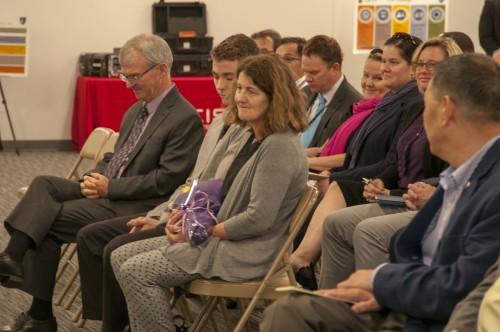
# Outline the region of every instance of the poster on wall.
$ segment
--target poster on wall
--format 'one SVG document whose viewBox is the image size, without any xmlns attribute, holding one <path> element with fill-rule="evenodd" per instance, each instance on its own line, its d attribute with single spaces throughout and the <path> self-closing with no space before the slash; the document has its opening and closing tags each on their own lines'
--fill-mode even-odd
<svg viewBox="0 0 500 332">
<path fill-rule="evenodd" d="M 390 0 L 357 0 L 355 13 L 356 13 L 354 41 L 354 53 L 360 53 L 367 52 L 375 47 L 381 47 L 385 41 L 393 34 L 397 32 L 405 32 L 416 36 L 423 40 L 435 37 L 444 32 L 446 28 L 447 20 L 448 0 L 408 0 L 404 1 Z"/>
<path fill-rule="evenodd" d="M 26 77 L 28 73 L 28 28 L 26 22 L 26 17 L 20 17 L 14 20 L 2 20 L 0 17 L 0 76 Z"/>
</svg>

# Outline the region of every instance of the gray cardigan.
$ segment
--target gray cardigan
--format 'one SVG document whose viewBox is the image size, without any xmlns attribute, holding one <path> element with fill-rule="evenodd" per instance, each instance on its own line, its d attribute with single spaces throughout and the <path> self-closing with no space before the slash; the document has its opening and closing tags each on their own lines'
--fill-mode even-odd
<svg viewBox="0 0 500 332">
<path fill-rule="evenodd" d="M 246 142 L 250 135 L 248 130 L 237 125 L 231 125 L 219 143 L 218 139 L 224 124 L 225 112 L 215 119 L 209 128 L 202 143 L 196 162 L 195 166 L 190 176 L 185 183 L 190 184 L 194 178 L 215 178 L 215 172 L 222 160 L 226 160 L 230 161 L 239 151 L 242 145 Z M 147 217 L 157 217 L 163 222 L 167 221 L 170 213 L 166 212 L 172 201 L 182 192 L 183 184 L 177 188 L 167 201 L 159 205 L 147 213 Z M 219 175 L 220 180 L 224 178 L 225 172 Z"/>
<path fill-rule="evenodd" d="M 242 281 L 262 277 L 268 270 L 276 254 L 286 237 L 291 217 L 307 182 L 307 162 L 304 151 L 297 134 L 289 132 L 273 134 L 267 137 L 255 153 L 244 165 L 235 179 L 222 205 L 217 217 L 219 221 L 224 223 L 226 233 L 230 240 L 223 240 L 213 236 L 200 246 L 191 246 L 187 243 L 183 243 L 166 246 L 164 250 L 165 255 L 179 267 L 190 274 L 199 274 L 206 278 L 217 277 L 230 281 Z"/>
</svg>

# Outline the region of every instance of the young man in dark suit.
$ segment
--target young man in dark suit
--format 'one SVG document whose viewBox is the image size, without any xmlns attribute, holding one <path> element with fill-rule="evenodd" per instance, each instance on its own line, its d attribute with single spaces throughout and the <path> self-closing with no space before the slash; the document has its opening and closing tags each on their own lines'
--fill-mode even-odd
<svg viewBox="0 0 500 332">
<path fill-rule="evenodd" d="M 333 38 L 323 35 L 319 35 L 311 38 L 304 47 L 302 55 L 302 69 L 309 87 L 313 94 L 307 102 L 309 117 L 309 127 L 302 133 L 301 138 L 304 147 L 318 147 L 323 146 L 341 124 L 352 114 L 351 107 L 354 103 L 361 99 L 362 95 L 349 83 L 342 72 L 342 66 L 343 56 L 339 43 Z"/>
<path fill-rule="evenodd" d="M 33 296 L 33 301 L 29 311 L 20 315 L 14 325 L 14 330 L 57 331 L 57 324 L 52 312 L 52 298 L 61 244 L 75 241 L 78 230 L 86 225 L 114 217 L 147 211 L 169 197 L 178 185 L 184 182 L 193 167 L 203 136 L 202 124 L 196 111 L 180 94 L 171 80 L 172 54 L 168 45 L 163 39 L 152 35 L 139 35 L 128 41 L 120 51 L 121 72 L 120 77 L 134 93 L 139 101 L 128 110 L 123 119 L 114 153 L 106 154 L 95 170 L 86 174 L 80 183 L 52 176 L 39 176 L 32 181 L 26 194 L 4 222 L 11 236 L 6 248 L 0 255 L 0 278 L 3 285 L 20 288 Z"/>
<path fill-rule="evenodd" d="M 374 270 L 358 270 L 334 289 L 320 290 L 317 296 L 292 295 L 275 303 L 266 312 L 260 331 L 355 331 L 392 329 L 386 318 L 388 311 L 406 315 L 405 331 L 442 331 L 455 305 L 480 282 L 489 266 L 495 262 L 500 251 L 498 236 L 500 232 L 500 191 L 498 187 L 500 176 L 500 71 L 491 59 L 483 55 L 469 54 L 448 58 L 436 67 L 433 78 L 425 95 L 424 124 L 432 152 L 449 163 L 450 167 L 442 173 L 439 187 L 406 228 L 393 239 L 393 262 L 380 265 Z M 352 306 L 333 298 L 356 302 Z"/>
</svg>

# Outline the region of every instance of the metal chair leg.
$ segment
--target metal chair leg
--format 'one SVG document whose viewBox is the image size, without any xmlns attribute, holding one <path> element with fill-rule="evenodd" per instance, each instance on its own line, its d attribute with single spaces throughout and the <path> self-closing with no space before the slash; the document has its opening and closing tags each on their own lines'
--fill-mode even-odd
<svg viewBox="0 0 500 332">
<path fill-rule="evenodd" d="M 206 324 L 208 319 L 210 316 L 217 303 L 217 298 L 215 297 L 211 297 L 203 308 L 200 314 L 195 322 L 192 327 L 193 328 L 193 332 L 201 332 Z"/>
</svg>

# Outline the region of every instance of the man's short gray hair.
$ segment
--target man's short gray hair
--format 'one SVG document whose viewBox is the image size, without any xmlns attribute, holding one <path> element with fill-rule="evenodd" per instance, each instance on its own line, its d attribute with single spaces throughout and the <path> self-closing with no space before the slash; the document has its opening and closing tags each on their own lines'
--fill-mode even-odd
<svg viewBox="0 0 500 332">
<path fill-rule="evenodd" d="M 496 65 L 490 57 L 483 55 L 469 53 L 464 55 L 452 56 L 446 59 L 436 66 L 431 83 L 431 87 L 435 98 L 439 100 L 445 95 L 450 96 L 457 106 L 460 113 L 471 122 L 500 122 L 500 67 Z"/>
<path fill-rule="evenodd" d="M 140 34 L 127 41 L 120 51 L 119 57 L 121 63 L 126 58 L 131 51 L 135 51 L 141 53 L 151 65 L 163 63 L 168 66 L 169 70 L 172 68 L 173 56 L 170 48 L 166 41 L 159 36 L 148 34 Z"/>
</svg>

